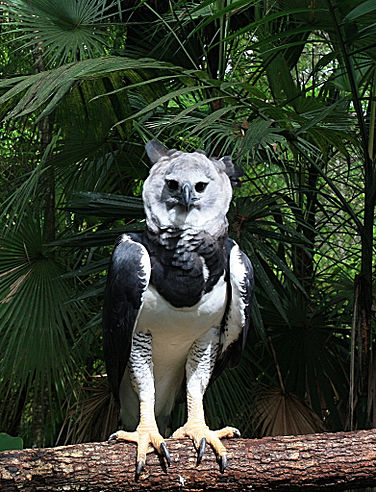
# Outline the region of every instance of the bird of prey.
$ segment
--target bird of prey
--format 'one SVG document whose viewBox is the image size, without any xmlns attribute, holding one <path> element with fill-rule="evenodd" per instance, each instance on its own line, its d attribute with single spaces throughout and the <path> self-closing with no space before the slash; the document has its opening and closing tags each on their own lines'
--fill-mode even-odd
<svg viewBox="0 0 376 492">
<path fill-rule="evenodd" d="M 112 254 L 106 286 L 103 318 L 104 322 L 103 341 L 107 373 L 113 394 L 120 404 L 122 422 L 127 431 L 119 430 L 109 438 L 137 442 L 136 476 L 140 474 L 145 465 L 147 452 L 154 448 L 170 465 L 170 456 L 163 437 L 169 432 L 170 418 L 176 399 L 185 390 L 188 416 L 185 424 L 171 435 L 176 438 L 191 437 L 198 452 L 198 464 L 201 460 L 207 443 L 215 450 L 222 473 L 227 465 L 226 450 L 220 439 L 241 435 L 237 429 L 229 427 L 213 431 L 206 424 L 203 406 L 203 398 L 208 385 L 227 365 L 234 366 L 238 363 L 245 343 L 250 319 L 251 300 L 254 282 L 251 262 L 234 241 L 228 237 L 228 222 L 226 217 L 232 196 L 232 188 L 238 184 L 239 171 L 227 156 L 220 159 L 209 158 L 201 151 L 190 153 L 167 149 L 154 139 L 146 143 L 146 151 L 153 165 L 143 187 L 143 198 L 146 217 L 146 230 L 141 234 L 131 233 L 120 237 Z"/>
</svg>

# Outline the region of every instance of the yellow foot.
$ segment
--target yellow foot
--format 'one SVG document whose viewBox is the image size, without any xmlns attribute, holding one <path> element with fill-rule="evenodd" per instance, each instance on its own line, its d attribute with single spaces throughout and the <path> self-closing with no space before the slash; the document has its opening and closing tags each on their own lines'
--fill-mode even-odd
<svg viewBox="0 0 376 492">
<path fill-rule="evenodd" d="M 151 427 L 144 428 L 139 426 L 135 432 L 128 432 L 120 430 L 110 436 L 108 440 L 111 441 L 115 440 L 119 441 L 123 440 L 137 443 L 137 455 L 136 478 L 140 475 L 145 466 L 146 460 L 146 454 L 152 452 L 154 448 L 158 453 L 164 457 L 169 467 L 171 463 L 169 452 L 163 438 L 160 434 L 157 428 Z"/>
<path fill-rule="evenodd" d="M 220 466 L 220 471 L 223 473 L 227 465 L 227 452 L 225 447 L 219 439 L 223 438 L 240 437 L 240 431 L 233 427 L 226 427 L 222 429 L 214 431 L 210 430 L 208 426 L 204 423 L 193 423 L 187 422 L 184 426 L 179 428 L 173 433 L 172 437 L 177 438 L 183 438 L 188 437 L 192 439 L 198 452 L 197 464 L 200 464 L 205 451 L 207 442 L 211 445 L 217 455 Z"/>
</svg>

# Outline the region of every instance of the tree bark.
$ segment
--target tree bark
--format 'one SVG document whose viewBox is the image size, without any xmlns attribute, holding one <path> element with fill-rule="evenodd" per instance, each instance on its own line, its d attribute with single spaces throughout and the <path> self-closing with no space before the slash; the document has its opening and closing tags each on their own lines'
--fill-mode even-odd
<svg viewBox="0 0 376 492">
<path fill-rule="evenodd" d="M 228 452 L 228 466 L 225 473 L 221 474 L 212 451 L 208 449 L 201 464 L 196 467 L 196 453 L 190 440 L 167 439 L 167 443 L 172 459 L 171 467 L 165 470 L 155 453 L 148 454 L 146 468 L 139 478 L 135 480 L 135 445 L 130 443 L 92 443 L 50 448 L 3 452 L 0 456 L 0 491 L 75 491 L 79 490 L 102 491 L 139 491 L 148 489 L 170 491 L 251 490 L 296 490 L 301 488 L 316 489 L 330 488 L 339 490 L 376 485 L 376 430 L 315 434 L 302 436 L 288 436 L 258 439 L 235 439 L 226 441 Z"/>
</svg>

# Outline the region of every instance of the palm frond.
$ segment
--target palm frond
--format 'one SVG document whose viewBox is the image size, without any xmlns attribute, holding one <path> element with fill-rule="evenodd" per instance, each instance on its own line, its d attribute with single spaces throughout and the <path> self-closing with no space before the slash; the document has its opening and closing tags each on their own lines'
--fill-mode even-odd
<svg viewBox="0 0 376 492">
<path fill-rule="evenodd" d="M 257 436 L 261 436 L 294 435 L 315 433 L 324 431 L 324 424 L 317 414 L 300 398 L 295 395 L 290 393 L 286 393 L 277 387 L 270 387 L 263 385 L 253 387 L 253 397 L 255 401 L 255 407 L 254 412 L 250 417 Z"/>
<path fill-rule="evenodd" d="M 60 402 L 64 399 L 80 356 L 72 347 L 85 315 L 85 307 L 72 309 L 73 305 L 68 303 L 72 297 L 75 285 L 71 281 L 60 278 L 65 269 L 43 247 L 43 238 L 38 220 L 29 218 L 18 231 L 13 231 L 0 240 L 0 345 L 1 361 L 0 392 L 2 401 L 7 401 L 13 390 L 25 389 L 28 401 L 34 401 L 34 407 L 46 405 L 55 412 L 59 413 Z M 47 443 L 56 430 L 51 428 L 46 434 Z M 50 412 L 51 420 L 47 423 L 53 427 L 54 418 Z M 1 408 L 4 413 L 11 409 Z"/>
<path fill-rule="evenodd" d="M 104 77 L 114 72 L 123 72 L 131 77 L 135 70 L 164 70 L 171 71 L 171 76 L 174 77 L 173 71 L 184 71 L 170 64 L 150 59 L 133 60 L 114 56 L 107 56 L 99 58 L 70 63 L 57 68 L 31 75 L 9 78 L 0 82 L 0 89 L 8 89 L 0 98 L 0 104 L 3 104 L 15 97 L 20 99 L 12 110 L 6 115 L 5 120 L 12 118 L 24 116 L 42 109 L 38 119 L 43 118 L 55 110 L 75 83 L 81 80 Z"/>
<path fill-rule="evenodd" d="M 109 3 L 102 0 L 67 0 L 61 3 L 50 0 L 34 0 L 30 1 L 18 0 L 2 4 L 1 10 L 7 18 L 13 34 L 21 49 L 32 49 L 37 55 L 41 56 L 51 65 L 60 65 L 66 62 L 80 60 L 103 53 L 106 42 L 106 34 L 103 22 L 111 17 L 113 8 L 118 3 L 113 1 Z"/>
<path fill-rule="evenodd" d="M 108 382 L 106 376 L 99 375 L 86 378 L 76 394 L 72 394 L 71 398 L 66 401 L 64 410 L 65 418 L 58 437 L 57 442 L 65 444 L 70 443 L 77 443 L 99 441 L 104 441 L 117 429 L 119 409 L 111 394 Z"/>
<path fill-rule="evenodd" d="M 99 217 L 124 218 L 144 218 L 144 212 L 142 199 L 137 197 L 125 197 L 120 195 L 108 194 L 96 192 L 79 192 L 76 196 L 66 207 L 68 209 L 84 215 L 93 215 Z"/>
</svg>

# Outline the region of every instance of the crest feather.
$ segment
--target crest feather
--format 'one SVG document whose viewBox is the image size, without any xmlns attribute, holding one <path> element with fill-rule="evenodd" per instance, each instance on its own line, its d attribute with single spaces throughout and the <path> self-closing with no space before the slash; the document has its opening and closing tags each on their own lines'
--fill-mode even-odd
<svg viewBox="0 0 376 492">
<path fill-rule="evenodd" d="M 232 188 L 236 188 L 241 186 L 241 182 L 240 182 L 239 178 L 244 175 L 244 171 L 239 167 L 234 165 L 231 156 L 224 156 L 223 158 L 217 159 L 212 158 L 212 161 L 225 172 L 228 176 L 230 180 Z"/>
</svg>

